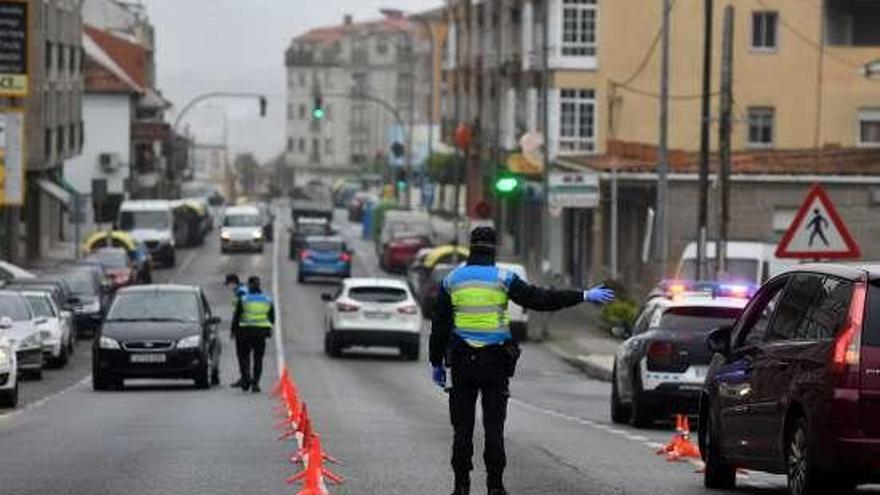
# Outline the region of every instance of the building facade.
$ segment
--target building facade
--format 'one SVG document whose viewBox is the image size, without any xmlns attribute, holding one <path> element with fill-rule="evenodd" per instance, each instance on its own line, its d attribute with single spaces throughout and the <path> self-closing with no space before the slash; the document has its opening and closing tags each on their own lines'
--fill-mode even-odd
<svg viewBox="0 0 880 495">
<path fill-rule="evenodd" d="M 395 10 L 385 10 L 383 20 L 355 23 L 349 15 L 341 25 L 314 29 L 294 39 L 285 56 L 287 75 L 287 161 L 296 169 L 296 183 L 306 183 L 310 180 L 368 172 L 378 161 L 383 165 L 375 171 L 388 170 L 384 165 L 400 168 L 407 164 L 407 156 L 391 157 L 392 144 L 398 142 L 409 148 L 413 128 L 427 121 L 431 74 L 429 52 L 431 43 L 417 23 Z M 325 114 L 320 120 L 312 112 L 319 101 Z"/>
<path fill-rule="evenodd" d="M 634 0 L 451 0 L 447 12 L 450 28 L 446 46 L 444 128 L 447 138 L 458 123 L 470 123 L 479 132 L 468 181 L 470 207 L 485 196 L 486 184 L 504 155 L 518 150 L 518 139 L 530 131 L 547 132 L 551 170 L 577 170 L 603 174 L 603 191 L 607 193 L 611 170 L 622 167 L 632 181 L 627 198 L 637 206 L 628 224 L 644 225 L 646 209 L 654 204 L 659 120 L 661 2 Z M 776 187 L 788 188 L 771 209 L 791 209 L 791 190 L 798 190 L 799 177 L 858 186 L 860 175 L 874 176 L 880 130 L 880 81 L 875 70 L 880 36 L 875 27 L 880 19 L 880 9 L 871 2 L 825 0 L 806 7 L 799 3 L 781 0 L 715 1 L 712 77 L 712 151 L 718 152 L 718 115 L 723 7 L 735 6 L 733 83 L 734 105 L 733 132 L 734 172 L 741 184 L 761 184 L 771 197 Z M 670 42 L 670 159 L 675 179 L 695 187 L 696 153 L 700 144 L 700 113 L 704 28 L 702 2 L 672 2 Z M 575 280 L 609 274 L 609 209 L 568 209 L 550 217 L 552 238 L 549 260 L 553 270 Z M 536 261 L 527 244 L 515 237 L 540 232 L 541 214 L 530 216 L 525 200 L 501 206 L 510 216 L 501 218 L 505 230 L 521 248 L 517 254 Z M 676 218 L 670 225 L 670 256 L 676 259 L 685 243 L 695 237 L 696 221 L 685 225 Z M 774 242 L 772 212 L 759 222 L 744 222 L 745 230 L 734 229 L 734 235 Z M 634 237 L 618 243 L 638 251 L 643 239 Z M 682 206 L 676 200 L 694 195 L 677 196 L 669 205 L 693 213 L 696 205 Z M 545 23 L 547 28 L 547 71 L 543 71 Z M 542 205 L 540 187 L 529 189 Z M 847 193 L 836 192 L 842 204 L 848 204 Z M 545 80 L 547 113 L 543 108 Z M 862 166 L 833 166 L 835 162 Z"/>
</svg>

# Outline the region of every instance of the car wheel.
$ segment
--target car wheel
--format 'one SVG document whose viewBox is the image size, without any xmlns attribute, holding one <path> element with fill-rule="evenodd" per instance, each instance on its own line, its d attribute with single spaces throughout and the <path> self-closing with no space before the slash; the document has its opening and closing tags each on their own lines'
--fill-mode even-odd
<svg viewBox="0 0 880 495">
<path fill-rule="evenodd" d="M 720 426 L 715 416 L 710 411 L 704 415 L 706 423 L 702 429 L 703 437 L 701 444 L 704 454 L 705 467 L 704 472 L 704 486 L 709 489 L 731 489 L 735 487 L 736 479 L 736 469 L 724 461 L 720 448 Z"/>
<path fill-rule="evenodd" d="M 297 282 L 301 284 L 304 284 L 306 280 L 305 276 L 301 273 L 303 272 L 299 272 L 297 276 Z"/>
<path fill-rule="evenodd" d="M 176 253 L 172 252 L 172 254 L 168 256 L 167 260 L 166 258 L 166 263 L 169 268 L 172 268 L 176 266 Z"/>
<path fill-rule="evenodd" d="M 406 343 L 401 345 L 400 348 L 401 355 L 406 359 L 412 361 L 418 361 L 420 354 L 420 344 L 417 342 L 413 343 Z"/>
<path fill-rule="evenodd" d="M 60 369 L 66 367 L 69 362 L 69 352 L 67 346 L 62 346 L 60 354 L 58 358 L 54 358 L 51 364 L 53 368 Z"/>
<path fill-rule="evenodd" d="M 104 391 L 109 390 L 109 383 L 107 378 L 104 374 L 99 372 L 94 372 L 92 378 L 93 391 Z"/>
<path fill-rule="evenodd" d="M 325 333 L 325 340 L 324 342 L 325 352 L 329 357 L 337 358 L 341 356 L 341 347 L 333 331 L 329 332 Z"/>
<path fill-rule="evenodd" d="M 788 491 L 792 495 L 817 495 L 821 493 L 826 493 L 826 484 L 817 467 L 814 450 L 809 441 L 809 434 L 806 419 L 802 417 L 798 417 L 793 421 L 786 440 L 786 448 L 785 455 L 787 474 Z"/>
<path fill-rule="evenodd" d="M 196 389 L 202 389 L 202 390 L 210 388 L 211 382 L 211 377 L 213 366 L 210 357 L 209 357 L 206 362 L 197 369 L 196 374 L 194 381 Z"/>
<path fill-rule="evenodd" d="M 637 428 L 643 428 L 648 426 L 653 422 L 654 418 L 652 412 L 641 396 L 642 391 L 641 380 L 638 374 L 635 374 L 632 386 L 632 397 L 629 420 L 630 425 Z"/>
<path fill-rule="evenodd" d="M 219 367 L 215 367 L 211 373 L 211 385 L 213 386 L 217 386 L 221 384 L 220 373 Z"/>
<path fill-rule="evenodd" d="M 630 417 L 630 412 L 626 406 L 621 403 L 619 395 L 617 376 L 617 368 L 615 363 L 612 373 L 612 389 L 610 403 L 611 418 L 613 423 L 620 424 L 627 423 Z"/>
<path fill-rule="evenodd" d="M 18 383 L 16 382 L 15 386 L 11 389 L 0 392 L 0 407 L 5 408 L 14 408 L 18 405 L 19 397 L 19 392 Z"/>
</svg>

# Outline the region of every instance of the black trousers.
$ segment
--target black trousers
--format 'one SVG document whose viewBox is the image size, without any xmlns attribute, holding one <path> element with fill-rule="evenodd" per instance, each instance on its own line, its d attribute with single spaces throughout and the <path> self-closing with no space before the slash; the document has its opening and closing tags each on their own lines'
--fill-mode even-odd
<svg viewBox="0 0 880 495">
<path fill-rule="evenodd" d="M 503 488 L 503 473 L 507 463 L 504 441 L 504 424 L 506 419 L 509 390 L 508 368 L 504 361 L 505 357 L 499 349 L 493 348 L 457 357 L 452 363 L 452 387 L 449 400 L 451 422 L 454 429 L 454 439 L 452 457 L 452 464 L 457 485 L 469 484 L 472 469 L 473 441 L 477 398 L 481 399 L 485 440 L 484 460 L 487 471 L 487 484 L 489 488 Z"/>
<path fill-rule="evenodd" d="M 266 345 L 266 336 L 261 332 L 254 331 L 249 333 L 247 328 L 242 328 L 236 338 L 236 350 L 243 384 L 259 384 L 262 373 L 263 363 Z"/>
</svg>

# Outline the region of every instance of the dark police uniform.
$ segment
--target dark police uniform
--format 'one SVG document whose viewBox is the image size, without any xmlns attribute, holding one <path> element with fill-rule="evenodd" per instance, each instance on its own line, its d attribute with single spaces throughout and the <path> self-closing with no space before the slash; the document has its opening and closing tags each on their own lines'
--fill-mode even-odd
<svg viewBox="0 0 880 495">
<path fill-rule="evenodd" d="M 250 287 L 248 293 L 239 297 L 233 321 L 233 329 L 237 336 L 237 355 L 242 376 L 242 388 L 246 390 L 251 389 L 259 392 L 259 383 L 261 376 L 266 344 L 266 339 L 270 337 L 275 319 L 274 306 L 271 298 L 264 294 L 259 288 Z M 251 357 L 253 357 L 253 371 L 251 371 Z"/>
<path fill-rule="evenodd" d="M 497 267 L 493 254 L 473 250 L 468 262 L 448 275 L 441 285 L 430 340 L 430 361 L 435 368 L 445 363 L 451 368 L 450 415 L 454 431 L 452 462 L 457 487 L 469 486 L 473 449 L 473 433 L 477 398 L 481 395 L 485 436 L 484 460 L 487 468 L 487 483 L 491 493 L 504 493 L 503 474 L 506 464 L 504 430 L 509 394 L 509 380 L 513 375 L 520 350 L 512 339 L 509 326 L 508 300 L 525 308 L 538 311 L 553 311 L 576 305 L 585 301 L 584 291 L 545 289 L 527 284 L 514 273 Z"/>
</svg>

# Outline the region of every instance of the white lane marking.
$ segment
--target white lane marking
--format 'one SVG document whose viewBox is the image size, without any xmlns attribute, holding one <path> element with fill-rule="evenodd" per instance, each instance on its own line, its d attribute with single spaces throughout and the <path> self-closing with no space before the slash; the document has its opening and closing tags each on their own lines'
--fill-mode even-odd
<svg viewBox="0 0 880 495">
<path fill-rule="evenodd" d="M 70 391 L 91 382 L 91 373 L 79 381 L 59 391 L 44 397 L 38 400 L 28 404 L 21 408 L 0 416 L 0 423 L 11 420 L 28 412 L 40 408 L 50 401 L 61 396 Z"/>
<path fill-rule="evenodd" d="M 283 309 L 279 278 L 279 258 L 280 250 L 279 245 L 281 241 L 279 237 L 279 222 L 275 222 L 273 235 L 272 262 L 272 293 L 275 298 L 275 321 L 273 335 L 275 343 L 276 356 L 276 360 L 279 376 L 285 366 L 285 355 L 283 345 L 283 338 L 282 334 L 284 330 L 282 313 Z"/>
<path fill-rule="evenodd" d="M 197 250 L 191 250 L 182 264 L 178 268 L 175 272 L 170 279 L 172 282 L 178 278 L 183 272 L 187 270 L 194 260 L 196 258 Z"/>
</svg>

